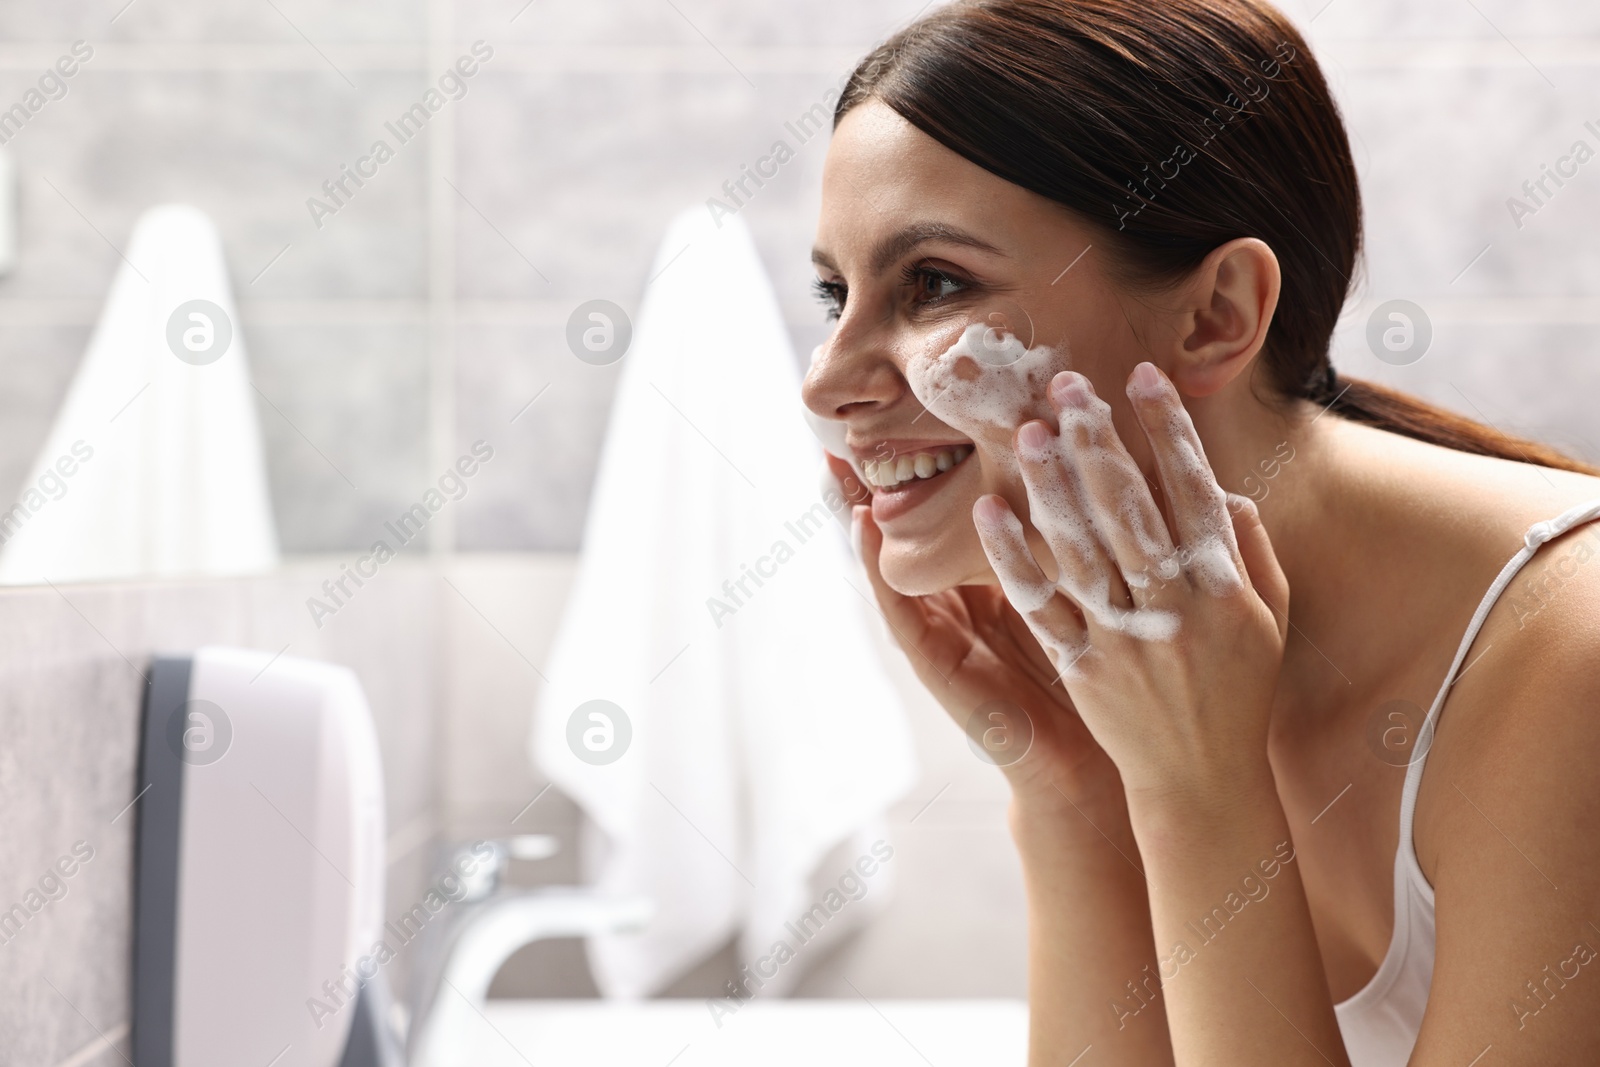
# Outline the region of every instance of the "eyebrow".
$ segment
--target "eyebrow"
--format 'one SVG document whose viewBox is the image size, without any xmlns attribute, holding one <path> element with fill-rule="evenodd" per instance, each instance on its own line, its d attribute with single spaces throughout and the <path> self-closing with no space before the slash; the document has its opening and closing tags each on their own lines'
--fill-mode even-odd
<svg viewBox="0 0 1600 1067">
<path fill-rule="evenodd" d="M 1000 249 L 975 235 L 944 223 L 930 221 L 912 224 L 885 238 L 873 249 L 869 259 L 872 273 L 881 274 L 897 260 L 922 243 L 936 241 L 956 244 L 994 255 L 1005 255 Z M 813 249 L 812 263 L 837 271 L 837 265 L 822 249 Z"/>
</svg>

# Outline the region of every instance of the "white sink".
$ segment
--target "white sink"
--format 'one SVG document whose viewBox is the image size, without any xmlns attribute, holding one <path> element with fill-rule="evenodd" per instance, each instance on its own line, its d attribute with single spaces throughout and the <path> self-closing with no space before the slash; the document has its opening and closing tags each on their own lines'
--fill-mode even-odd
<svg viewBox="0 0 1600 1067">
<path fill-rule="evenodd" d="M 818 1067 L 995 1067 L 1026 1062 L 1027 1004 L 1019 1000 L 774 1000 L 748 1003 L 716 1022 L 704 1000 L 668 1000 L 622 1003 L 593 1000 L 490 1000 L 481 1017 L 470 1020 L 456 1047 L 463 1061 L 483 1067 L 642 1067 Z"/>
</svg>

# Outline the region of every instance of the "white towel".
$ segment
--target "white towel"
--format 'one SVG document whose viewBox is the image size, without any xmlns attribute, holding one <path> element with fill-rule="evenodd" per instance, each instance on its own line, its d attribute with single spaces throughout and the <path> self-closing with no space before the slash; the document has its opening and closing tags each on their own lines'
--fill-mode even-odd
<svg viewBox="0 0 1600 1067">
<path fill-rule="evenodd" d="M 864 580 L 817 489 L 818 445 L 801 415 L 798 367 L 772 290 L 745 225 L 735 217 L 716 227 L 702 207 L 675 218 L 656 258 L 631 350 L 625 358 L 585 530 L 581 566 L 548 662 L 533 733 L 533 757 L 540 770 L 581 805 L 593 825 L 584 856 L 587 876 L 604 891 L 652 897 L 657 916 L 645 933 L 593 938 L 588 951 L 598 987 L 609 997 L 655 994 L 737 931 L 743 960 L 753 964 L 782 939 L 806 954 L 786 926 L 813 907 L 814 881 L 835 883 L 843 872 L 816 868 L 836 845 L 850 862 L 870 843 L 879 815 L 910 788 L 917 773 L 904 711 L 879 656 Z M 568 720 L 578 706 L 594 698 L 614 702 L 629 717 L 634 735 L 624 756 L 605 766 L 581 762 L 567 746 Z M 763 979 L 762 995 L 787 990 L 807 966 L 799 956 Z M 841 908 L 827 940 L 873 912 L 872 903 Z M 867 900 L 888 890 L 888 871 L 882 867 L 868 882 Z"/>
<path fill-rule="evenodd" d="M 160 575 L 245 573 L 275 567 L 278 556 L 252 388 L 218 233 L 206 215 L 189 205 L 164 205 L 145 212 L 138 221 L 90 343 L 43 449 L 14 503 L 0 503 L 0 583 L 102 580 Z M 221 310 L 221 315 L 191 301 L 204 301 Z"/>
</svg>

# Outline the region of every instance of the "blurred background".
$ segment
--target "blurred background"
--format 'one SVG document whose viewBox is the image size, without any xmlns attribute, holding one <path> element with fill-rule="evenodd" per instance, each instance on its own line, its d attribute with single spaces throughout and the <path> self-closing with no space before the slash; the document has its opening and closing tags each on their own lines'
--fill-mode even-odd
<svg viewBox="0 0 1600 1067">
<path fill-rule="evenodd" d="M 715 196 L 782 139 L 794 153 L 736 212 L 752 233 L 794 350 L 803 359 L 825 332 L 807 284 L 827 131 L 801 140 L 794 124 L 833 97 L 859 55 L 923 10 L 916 0 L 617 0 L 562 5 L 545 0 L 63 0 L 48 5 L 0 2 L 0 108 L 21 100 L 61 55 L 80 56 L 65 93 L 0 132 L 15 177 L 14 262 L 0 280 L 0 502 L 20 499 L 91 338 L 139 215 L 158 203 L 191 203 L 216 223 L 244 343 L 281 563 L 275 577 L 241 589 L 200 583 L 22 590 L 0 605 L 0 631 L 15 641 L 2 672 L 39 671 L 7 709 L 8 728 L 43 765 L 0 755 L 0 790 L 11 813 L 5 833 L 47 858 L 77 818 L 101 824 L 131 796 L 127 768 L 92 751 L 114 716 L 40 724 L 62 684 L 92 695 L 121 684 L 140 649 L 221 639 L 348 662 L 369 690 L 387 772 L 391 901 L 414 896 L 448 843 L 516 831 L 577 840 L 580 812 L 527 758 L 528 719 L 571 580 L 620 367 L 575 359 L 566 331 L 578 306 L 603 299 L 636 316 L 670 220 Z M 1518 218 L 1507 203 L 1581 139 L 1600 150 L 1600 6 L 1578 0 L 1286 0 L 1343 104 L 1366 195 L 1366 268 L 1334 344 L 1340 372 L 1376 379 L 1599 461 L 1600 161 L 1586 162 L 1536 212 Z M 1025 995 L 1023 895 L 1004 821 L 1005 789 L 885 646 L 885 667 L 904 696 L 920 777 L 886 814 L 897 843 L 895 906 L 804 969 L 797 996 L 1017 998 Z M 496 456 L 405 551 L 395 579 L 324 631 L 308 629 L 302 601 L 481 439 Z M 0 1031 L 29 1034 L 15 1063 L 55 1064 L 127 1015 L 122 980 L 82 978 L 67 1005 L 1 961 Z M 520 951 L 494 979 L 495 997 L 586 997 L 597 991 L 578 941 L 549 940 Z M 131 846 L 113 834 L 97 907 L 61 924 L 70 942 L 114 971 L 129 932 L 125 888 L 109 875 Z M 1395 298 L 1415 302 L 1432 327 L 1427 352 L 1402 366 L 1378 358 L 1366 337 L 1372 311 Z M 403 144 L 388 129 L 463 55 L 479 59 L 463 90 Z M 737 968 L 730 944 L 672 983 L 668 996 L 715 996 Z M 509 877 L 526 885 L 579 880 L 575 847 L 546 860 L 515 860 Z M 382 138 L 396 151 L 340 204 L 324 189 Z M 49 971 L 43 944 L 6 947 Z"/>
<path fill-rule="evenodd" d="M 639 1 L 570 6 L 453 0 L 327 5 L 299 0 L 228 0 L 204 5 L 138 0 L 121 12 L 117 3 L 6 4 L 0 88 L 9 104 L 79 38 L 95 50 L 69 88 L 9 140 L 20 177 L 19 264 L 0 284 L 5 362 L 0 485 L 19 487 L 79 360 L 136 215 L 150 205 L 175 199 L 201 206 L 221 228 L 257 386 L 273 405 L 260 407 L 281 547 L 292 554 L 365 547 L 372 528 L 409 501 L 436 461 L 492 429 L 505 454 L 431 542 L 448 551 L 530 551 L 575 549 L 615 373 L 573 361 L 562 336 L 571 309 L 594 297 L 637 308 L 654 250 L 673 212 L 716 195 L 760 156 L 845 76 L 860 53 L 918 11 L 918 3 L 790 5 Z M 1519 230 L 1504 204 L 1600 117 L 1593 46 L 1600 13 L 1575 0 L 1530 5 L 1499 0 L 1336 0 L 1284 6 L 1308 34 L 1343 103 L 1359 161 L 1368 211 L 1368 304 L 1397 296 L 1420 302 L 1439 327 L 1433 354 L 1392 381 L 1470 412 L 1450 378 L 1494 420 L 1564 438 L 1585 434 L 1584 389 L 1549 390 L 1535 367 L 1584 351 L 1595 319 L 1596 256 L 1587 235 L 1600 187 L 1586 172 Z M 806 289 L 825 137 L 806 142 L 744 208 L 802 353 L 821 337 L 821 318 Z M 467 89 L 319 229 L 305 203 L 369 147 L 477 39 L 495 49 Z M 1346 373 L 1382 374 L 1359 336 L 1342 337 L 1337 360 Z M 540 418 L 508 420 L 546 384 Z"/>
</svg>

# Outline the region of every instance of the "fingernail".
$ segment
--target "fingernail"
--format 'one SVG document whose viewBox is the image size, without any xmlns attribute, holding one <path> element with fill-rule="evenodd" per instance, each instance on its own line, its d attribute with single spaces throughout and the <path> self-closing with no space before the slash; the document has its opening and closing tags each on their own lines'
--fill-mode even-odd
<svg viewBox="0 0 1600 1067">
<path fill-rule="evenodd" d="M 1065 371 L 1056 375 L 1052 382 L 1052 393 L 1058 404 L 1064 407 L 1084 408 L 1089 405 L 1093 393 L 1082 375 Z"/>
<path fill-rule="evenodd" d="M 1019 444 L 1025 449 L 1036 454 L 1043 454 L 1047 452 L 1054 437 L 1045 424 L 1037 419 L 1023 425 L 1020 429 L 1018 435 Z"/>
<path fill-rule="evenodd" d="M 1006 506 L 1002 497 L 994 494 L 989 494 L 981 497 L 975 502 L 974 508 L 975 518 L 987 524 L 998 524 L 1002 522 L 1005 516 Z"/>
<path fill-rule="evenodd" d="M 1132 377 L 1132 385 L 1141 392 L 1148 393 L 1159 390 L 1161 383 L 1161 378 L 1154 364 L 1147 361 L 1136 364 Z"/>
</svg>

